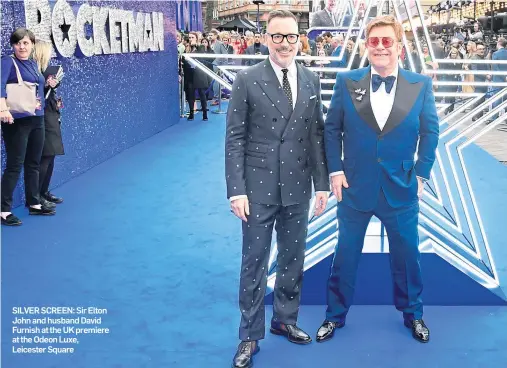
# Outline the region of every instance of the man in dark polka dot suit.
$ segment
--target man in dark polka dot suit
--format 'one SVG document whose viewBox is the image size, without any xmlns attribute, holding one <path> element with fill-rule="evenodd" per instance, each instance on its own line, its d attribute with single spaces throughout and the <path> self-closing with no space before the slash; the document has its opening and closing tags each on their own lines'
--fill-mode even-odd
<svg viewBox="0 0 507 368">
<path fill-rule="evenodd" d="M 325 209 L 330 188 L 323 139 L 324 125 L 321 104 L 319 77 L 293 60 L 298 50 L 299 36 L 296 18 L 291 12 L 278 10 L 270 13 L 267 27 L 269 56 L 265 61 L 239 72 L 233 84 L 228 110 L 225 154 L 227 193 L 233 214 L 242 219 L 243 245 L 239 298 L 241 317 L 239 332 L 240 344 L 233 361 L 233 367 L 251 367 L 252 357 L 259 349 L 258 341 L 264 338 L 265 330 L 264 296 L 266 288 L 273 227 L 276 229 L 278 250 L 276 281 L 274 291 L 274 308 L 270 331 L 274 334 L 284 336 L 293 343 L 306 344 L 311 342 L 311 338 L 296 325 L 300 300 L 310 200 L 313 188 L 316 193 L 316 205 L 312 212 L 318 217 Z"/>
</svg>

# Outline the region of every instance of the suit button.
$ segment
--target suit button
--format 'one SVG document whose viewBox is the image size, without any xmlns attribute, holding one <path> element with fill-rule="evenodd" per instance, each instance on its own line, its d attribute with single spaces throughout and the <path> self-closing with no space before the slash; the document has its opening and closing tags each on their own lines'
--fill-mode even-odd
<svg viewBox="0 0 507 368">
<path fill-rule="evenodd" d="M 307 118 L 306 117 L 305 122 L 308 122 L 310 120 Z"/>
<path fill-rule="evenodd" d="M 272 121 L 274 122 L 277 122 L 277 119 L 275 118 L 274 117 Z"/>
<path fill-rule="evenodd" d="M 303 142 L 303 138 L 299 138 L 298 140 L 301 144 Z"/>
<path fill-rule="evenodd" d="M 302 161 L 302 158 L 300 157 L 298 157 L 297 161 L 300 162 Z"/>
<path fill-rule="evenodd" d="M 281 145 L 282 144 L 284 143 L 284 139 L 282 138 L 280 141 Z"/>
<path fill-rule="evenodd" d="M 382 136 L 379 136 L 378 139 L 380 141 L 384 139 Z"/>
<path fill-rule="evenodd" d="M 379 163 L 383 161 L 381 160 L 383 159 L 379 158 L 377 160 Z"/>
</svg>

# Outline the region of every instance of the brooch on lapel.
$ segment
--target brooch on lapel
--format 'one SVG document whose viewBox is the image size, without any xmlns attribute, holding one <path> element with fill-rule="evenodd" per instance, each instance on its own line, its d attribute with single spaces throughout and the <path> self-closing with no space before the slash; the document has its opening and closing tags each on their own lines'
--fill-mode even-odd
<svg viewBox="0 0 507 368">
<path fill-rule="evenodd" d="M 364 94 L 365 96 L 366 90 L 367 89 L 357 89 L 354 91 L 357 95 L 355 100 L 362 101 Z"/>
</svg>

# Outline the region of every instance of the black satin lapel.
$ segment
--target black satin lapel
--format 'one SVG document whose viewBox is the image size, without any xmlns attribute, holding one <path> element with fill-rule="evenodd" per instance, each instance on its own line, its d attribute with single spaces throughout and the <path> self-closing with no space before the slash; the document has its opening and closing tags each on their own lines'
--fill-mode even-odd
<svg viewBox="0 0 507 368">
<path fill-rule="evenodd" d="M 287 97 L 284 92 L 274 71 L 268 59 L 266 59 L 265 64 L 263 71 L 262 80 L 258 82 L 265 95 L 270 99 L 272 103 L 279 111 L 284 117 L 288 117 L 291 112 L 288 101 Z"/>
<path fill-rule="evenodd" d="M 423 86 L 423 82 L 413 83 L 409 83 L 399 72 L 394 103 L 390 114 L 381 134 L 384 135 L 396 128 L 406 117 L 409 114 L 419 95 Z"/>
<path fill-rule="evenodd" d="M 346 85 L 355 108 L 361 118 L 378 134 L 382 133 L 381 132 L 375 117 L 371 106 L 370 95 L 370 85 L 371 73 L 368 72 L 360 81 L 356 81 L 349 79 L 346 80 Z M 360 95 L 356 90 L 362 91 L 366 91 L 362 98 L 363 99 L 358 99 Z"/>
</svg>

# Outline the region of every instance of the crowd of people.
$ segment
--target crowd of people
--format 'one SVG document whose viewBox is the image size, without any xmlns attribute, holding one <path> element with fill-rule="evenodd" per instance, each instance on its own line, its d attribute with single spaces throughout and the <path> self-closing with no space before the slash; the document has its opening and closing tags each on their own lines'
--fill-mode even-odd
<svg viewBox="0 0 507 368">
<path fill-rule="evenodd" d="M 450 40 L 442 34 L 430 34 L 429 44 L 421 39 L 422 58 L 419 54 L 413 38 L 408 40 L 408 49 L 403 48 L 400 58 L 404 68 L 410 71 L 412 67 L 418 73 L 422 73 L 424 62 L 426 71 L 435 81 L 450 82 L 464 82 L 464 85 L 434 85 L 435 91 L 453 93 L 486 93 L 486 98 L 502 88 L 483 85 L 475 86 L 465 83 L 482 82 L 505 82 L 505 78 L 497 75 L 480 74 L 474 75 L 466 73 L 470 70 L 489 71 L 507 70 L 507 64 L 466 64 L 460 59 L 481 60 L 507 60 L 506 41 L 502 36 L 492 48 L 485 40 L 479 23 L 475 23 L 472 30 L 457 33 Z M 244 33 L 224 31 L 220 32 L 214 29 L 207 33 L 198 32 L 178 33 L 178 50 L 180 57 L 180 73 L 183 83 L 183 88 L 189 108 L 188 120 L 194 120 L 194 111 L 203 110 L 203 119 L 207 121 L 207 110 L 208 100 L 212 100 L 211 105 L 218 105 L 219 98 L 228 98 L 227 94 L 220 93 L 220 86 L 217 82 L 185 60 L 185 53 L 197 53 L 251 55 L 268 55 L 266 33 L 248 31 Z M 323 32 L 312 41 L 305 30 L 300 30 L 299 35 L 299 50 L 296 56 L 321 56 L 323 59 L 303 60 L 298 61 L 308 67 L 337 68 L 347 67 L 350 63 L 351 70 L 368 65 L 368 60 L 365 56 L 366 49 L 365 40 L 354 36 L 350 37 L 345 45 L 345 35 L 333 33 L 329 31 Z M 222 58 L 199 59 L 212 71 L 217 73 L 219 65 L 239 65 L 250 66 L 262 61 L 258 59 L 230 59 Z M 464 74 L 440 74 L 430 72 L 437 69 L 454 70 L 463 70 Z M 451 95 L 442 99 L 449 104 L 448 111 L 453 111 L 457 96 Z M 323 79 L 334 79 L 336 74 L 319 70 L 318 75 Z M 338 57 L 344 47 L 343 58 L 339 61 L 330 61 L 327 56 Z M 441 59 L 456 59 L 455 63 L 437 63 Z M 202 108 L 195 107 L 196 96 L 200 99 Z M 349 61 L 357 42 L 357 50 L 351 62 Z M 480 118 L 483 114 L 478 114 L 474 119 Z M 433 50 L 433 57 L 430 53 L 430 45 Z"/>
</svg>

